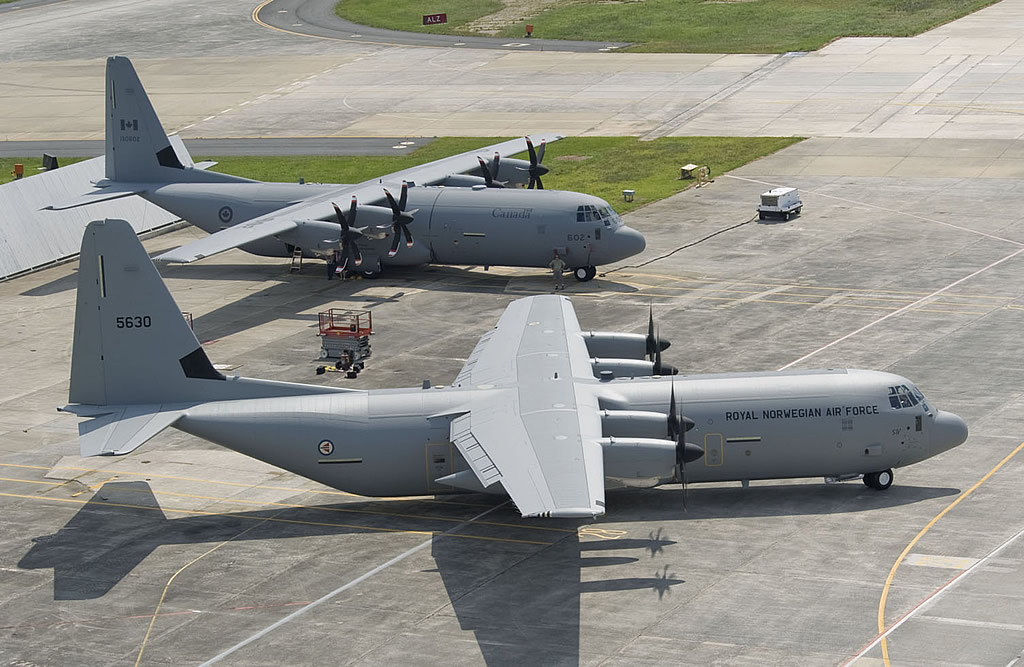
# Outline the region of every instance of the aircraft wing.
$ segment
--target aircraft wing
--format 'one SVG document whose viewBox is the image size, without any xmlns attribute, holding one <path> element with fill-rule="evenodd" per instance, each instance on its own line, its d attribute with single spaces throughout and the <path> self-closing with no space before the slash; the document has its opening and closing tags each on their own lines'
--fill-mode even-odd
<svg viewBox="0 0 1024 667">
<path fill-rule="evenodd" d="M 389 174 L 383 178 L 384 185 L 396 183 L 399 187 L 402 181 L 414 182 L 418 185 L 430 185 L 437 184 L 449 175 L 465 173 L 479 168 L 478 157 L 490 159 L 496 152 L 503 158 L 525 151 L 526 146 L 524 138 L 518 138 L 469 151 Z M 551 133 L 541 133 L 529 136 L 536 146 L 543 142 L 551 143 L 563 139 L 563 135 Z"/>
<path fill-rule="evenodd" d="M 603 455 L 599 439 L 603 436 L 597 398 L 576 380 L 593 377 L 588 356 L 571 303 L 562 296 L 547 295 L 517 300 L 507 308 L 495 329 L 483 337 L 455 382 L 484 389 L 451 424 L 451 438 L 485 488 L 499 481 L 524 516 L 595 517 L 605 513 Z"/>
<path fill-rule="evenodd" d="M 480 168 L 476 156 L 488 158 L 495 152 L 504 157 L 521 152 L 525 149 L 524 139 L 514 139 L 395 172 L 354 185 L 345 185 L 240 224 L 228 228 L 160 255 L 156 259 L 168 262 L 187 263 L 289 230 L 297 226 L 298 221 L 335 219 L 331 202 L 346 203 L 354 196 L 361 204 L 386 205 L 383 188 L 388 187 L 396 194 L 404 180 L 419 185 L 435 185 L 451 175 Z M 561 139 L 561 135 L 548 133 L 533 135 L 532 140 L 552 142 Z"/>
</svg>

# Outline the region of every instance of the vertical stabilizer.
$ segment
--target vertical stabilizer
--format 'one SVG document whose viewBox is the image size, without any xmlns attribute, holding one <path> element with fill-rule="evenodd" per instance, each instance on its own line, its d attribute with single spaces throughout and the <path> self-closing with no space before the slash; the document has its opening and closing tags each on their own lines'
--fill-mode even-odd
<svg viewBox="0 0 1024 667">
<path fill-rule="evenodd" d="M 92 221 L 86 228 L 81 249 L 69 401 L 74 404 L 93 406 L 121 406 L 191 404 L 213 401 L 314 394 L 344 391 L 328 387 L 242 378 L 226 378 L 214 368 L 182 314 L 131 226 L 123 220 Z M 138 417 L 129 410 L 119 420 Z"/>
<path fill-rule="evenodd" d="M 70 402 L 95 405 L 117 405 L 189 401 L 188 378 L 221 382 L 225 379 L 212 366 L 129 224 L 122 220 L 93 221 L 86 228 L 81 249 L 70 392 Z"/>
<path fill-rule="evenodd" d="M 174 173 L 166 170 L 183 170 L 184 166 L 174 150 L 155 112 L 130 60 L 122 55 L 107 58 L 106 75 L 106 143 L 105 150 L 106 178 L 116 181 L 177 181 Z"/>
<path fill-rule="evenodd" d="M 193 166 L 193 162 L 180 139 L 172 143 L 161 124 L 131 61 L 122 55 L 107 58 L 105 96 L 105 176 L 109 181 L 142 183 L 213 182 L 252 182 L 248 179 L 207 171 Z"/>
</svg>

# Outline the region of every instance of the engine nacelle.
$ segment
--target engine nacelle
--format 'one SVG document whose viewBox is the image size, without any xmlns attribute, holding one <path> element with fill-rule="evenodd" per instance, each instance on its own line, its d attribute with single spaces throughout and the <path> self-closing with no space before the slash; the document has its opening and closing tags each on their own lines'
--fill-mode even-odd
<svg viewBox="0 0 1024 667">
<path fill-rule="evenodd" d="M 626 377 L 647 377 L 655 375 L 655 363 L 640 359 L 613 359 L 591 358 L 591 363 L 595 377 L 601 378 L 602 371 L 610 371 L 613 378 Z M 668 364 L 662 362 L 659 375 L 676 375 L 679 370 Z"/>
<path fill-rule="evenodd" d="M 675 474 L 676 443 L 669 440 L 652 438 L 624 438 L 610 437 L 599 440 L 603 448 L 604 470 L 606 488 L 648 488 L 673 481 Z"/>
<path fill-rule="evenodd" d="M 632 359 L 644 359 L 647 353 L 646 336 L 641 334 L 614 332 L 603 332 L 587 331 L 581 333 L 591 357 L 602 357 Z"/>
<path fill-rule="evenodd" d="M 600 412 L 602 423 L 602 432 L 604 437 L 629 438 L 649 438 L 660 439 L 666 436 L 668 428 L 668 415 L 664 413 L 634 410 L 606 410 Z"/>
<path fill-rule="evenodd" d="M 437 184 L 450 187 L 472 187 L 478 185 L 482 185 L 486 186 L 486 181 L 483 177 L 466 174 L 450 174 Z"/>
<path fill-rule="evenodd" d="M 581 333 L 589 353 L 593 357 L 601 357 L 633 359 L 643 359 L 648 355 L 647 335 L 634 333 L 614 332 L 587 331 Z M 662 351 L 671 346 L 669 340 L 658 338 Z"/>
</svg>

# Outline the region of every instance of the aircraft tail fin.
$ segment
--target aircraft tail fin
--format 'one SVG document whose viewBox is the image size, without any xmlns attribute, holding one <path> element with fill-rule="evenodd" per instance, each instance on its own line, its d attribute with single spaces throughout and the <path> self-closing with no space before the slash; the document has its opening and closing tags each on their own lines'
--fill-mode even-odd
<svg viewBox="0 0 1024 667">
<path fill-rule="evenodd" d="M 105 100 L 105 177 L 111 182 L 250 182 L 246 179 L 207 171 L 208 163 L 195 164 L 178 137 L 168 137 L 130 60 L 122 55 L 107 58 Z"/>
<path fill-rule="evenodd" d="M 93 221 L 86 227 L 81 250 L 69 397 L 70 404 L 64 410 L 95 419 L 82 425 L 80 440 L 83 455 L 127 453 L 172 424 L 190 407 L 204 402 L 328 393 L 353 390 L 235 377 L 227 378 L 215 369 L 129 224 L 122 220 Z"/>
</svg>

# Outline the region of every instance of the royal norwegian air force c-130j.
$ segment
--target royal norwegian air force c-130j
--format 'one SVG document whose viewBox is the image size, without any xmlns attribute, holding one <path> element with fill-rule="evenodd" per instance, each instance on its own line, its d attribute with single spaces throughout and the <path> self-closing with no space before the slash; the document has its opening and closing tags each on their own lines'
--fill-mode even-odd
<svg viewBox="0 0 1024 667">
<path fill-rule="evenodd" d="M 194 164 L 180 139 L 169 140 L 129 59 L 110 56 L 106 68 L 106 121 L 105 178 L 83 196 L 46 207 L 56 211 L 132 195 L 140 196 L 211 234 L 157 257 L 162 261 L 187 263 L 236 247 L 257 255 L 291 257 L 298 250 L 304 257 L 318 257 L 371 278 L 385 266 L 405 266 L 435 263 L 463 265 L 547 267 L 556 250 L 579 281 L 591 280 L 596 274 L 596 267 L 635 255 L 645 248 L 644 236 L 626 225 L 606 201 L 586 194 L 542 189 L 544 142 L 560 139 L 560 135 L 535 135 L 539 148 L 527 139 L 530 161 L 508 158 L 524 149 L 521 140 L 509 141 L 410 168 L 354 185 L 324 185 L 261 182 L 206 170 L 207 164 Z M 531 189 L 503 187 L 519 184 Z"/>
<path fill-rule="evenodd" d="M 523 516 L 577 518 L 604 515 L 606 488 L 647 487 L 676 482 L 712 482 L 823 476 L 841 480 L 862 477 L 867 486 L 882 490 L 892 485 L 894 468 L 919 462 L 963 443 L 969 433 L 963 420 L 930 404 L 911 381 L 892 373 L 852 369 L 634 378 L 639 361 L 667 346 L 652 334 L 582 331 L 570 300 L 557 294 L 513 300 L 493 328 L 483 336 L 450 386 L 365 391 L 224 376 L 212 366 L 128 222 L 111 220 L 90 222 L 84 234 L 80 265 L 68 412 L 92 419 L 79 425 L 82 456 L 127 454 L 170 426 L 338 489 L 372 497 L 470 492 L 507 493 Z"/>
</svg>

